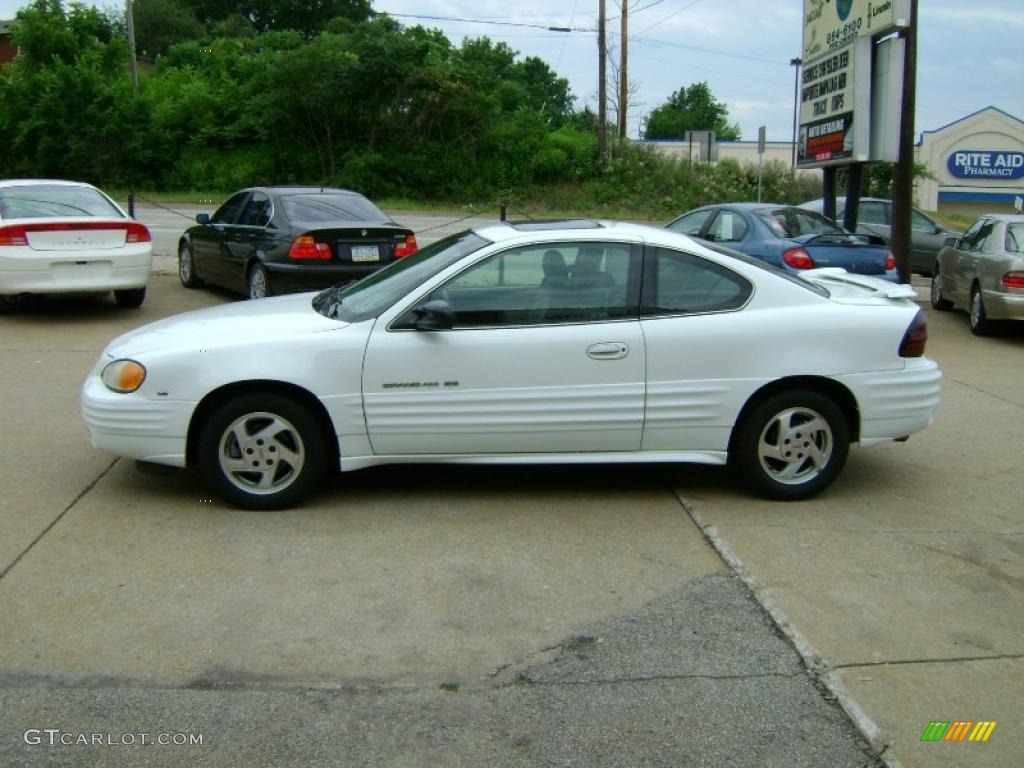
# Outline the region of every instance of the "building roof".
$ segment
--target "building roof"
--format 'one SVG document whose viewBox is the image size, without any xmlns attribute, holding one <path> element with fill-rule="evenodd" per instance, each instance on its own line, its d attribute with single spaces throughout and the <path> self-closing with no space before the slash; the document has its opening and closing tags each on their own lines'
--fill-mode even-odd
<svg viewBox="0 0 1024 768">
<path fill-rule="evenodd" d="M 920 146 L 923 142 L 925 135 L 930 134 L 938 133 L 960 123 L 974 118 L 988 111 L 993 111 L 1003 116 L 1019 123 L 1024 127 L 1024 121 L 994 106 L 990 105 L 933 130 L 922 131 L 918 140 L 915 146 Z"/>
</svg>

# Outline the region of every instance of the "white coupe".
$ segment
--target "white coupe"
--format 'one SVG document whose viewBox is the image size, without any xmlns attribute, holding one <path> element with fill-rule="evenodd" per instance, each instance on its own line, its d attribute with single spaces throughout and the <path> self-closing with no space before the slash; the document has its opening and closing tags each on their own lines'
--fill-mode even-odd
<svg viewBox="0 0 1024 768">
<path fill-rule="evenodd" d="M 128 458 L 198 469 L 213 491 L 238 506 L 262 510 L 292 506 L 313 490 L 328 467 L 345 471 L 386 463 L 566 463 L 691 462 L 721 466 L 731 460 L 756 492 L 778 499 L 804 499 L 826 488 L 841 470 L 852 442 L 868 445 L 903 439 L 930 424 L 938 405 L 941 373 L 924 354 L 927 331 L 912 288 L 832 269 L 810 270 L 796 277 L 741 255 L 714 250 L 667 230 L 607 221 L 505 223 L 450 236 L 356 283 L 319 292 L 221 306 L 165 319 L 119 337 L 107 347 L 82 387 L 82 410 L 94 446 Z"/>
</svg>

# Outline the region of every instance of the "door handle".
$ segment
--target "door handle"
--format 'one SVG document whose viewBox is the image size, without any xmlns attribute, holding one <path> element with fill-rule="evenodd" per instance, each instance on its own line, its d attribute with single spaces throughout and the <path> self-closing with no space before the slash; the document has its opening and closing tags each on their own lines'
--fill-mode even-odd
<svg viewBox="0 0 1024 768">
<path fill-rule="evenodd" d="M 613 360 L 626 358 L 629 352 L 628 346 L 625 343 L 619 342 L 594 343 L 587 348 L 587 355 L 591 358 L 597 360 Z"/>
</svg>

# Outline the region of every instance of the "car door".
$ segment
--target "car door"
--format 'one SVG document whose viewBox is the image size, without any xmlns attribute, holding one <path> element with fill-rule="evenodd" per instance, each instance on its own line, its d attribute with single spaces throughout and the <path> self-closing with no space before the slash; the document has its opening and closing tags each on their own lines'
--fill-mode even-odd
<svg viewBox="0 0 1024 768">
<path fill-rule="evenodd" d="M 911 261 L 912 271 L 920 273 L 930 275 L 934 267 L 936 255 L 944 246 L 945 241 L 949 234 L 926 215 L 916 209 L 912 209 L 911 216 L 911 242 L 912 248 Z"/>
<path fill-rule="evenodd" d="M 222 255 L 225 272 L 225 279 L 231 287 L 245 291 L 246 287 L 248 265 L 265 242 L 268 225 L 272 214 L 271 201 L 267 194 L 255 189 L 245 203 L 234 224 L 227 228 Z"/>
<path fill-rule="evenodd" d="M 727 209 L 720 209 L 715 214 L 706 228 L 703 236 L 706 240 L 720 244 L 758 258 L 764 258 L 766 255 L 763 242 L 749 241 L 751 230 L 744 214 L 738 211 Z"/>
<path fill-rule="evenodd" d="M 762 332 L 757 319 L 742 312 L 754 291 L 748 279 L 721 265 L 698 256 L 672 249 L 648 247 L 645 256 L 641 325 L 647 352 L 647 389 L 642 449 L 647 450 L 688 451 L 726 451 L 735 417 L 753 388 L 739 343 L 748 342 Z"/>
<path fill-rule="evenodd" d="M 645 389 L 645 351 L 639 323 L 640 247 L 626 243 L 598 242 L 556 242 L 515 248 L 483 258 L 433 290 L 379 318 L 369 338 L 364 362 L 363 397 L 367 429 L 374 453 L 392 455 L 634 451 L 640 447 Z M 452 314 L 451 328 L 416 331 L 412 319 L 427 302 L 442 302 Z"/>
<path fill-rule="evenodd" d="M 969 301 L 970 293 L 974 283 L 980 272 L 981 264 L 987 244 L 995 228 L 997 221 L 990 219 L 982 219 L 980 228 L 969 243 L 969 248 L 960 252 L 957 268 L 958 278 L 965 301 Z"/>
<path fill-rule="evenodd" d="M 232 229 L 249 195 L 249 191 L 242 191 L 230 197 L 211 217 L 209 223 L 192 232 L 191 236 L 194 258 L 197 268 L 197 275 L 206 280 L 225 286 L 236 287 L 230 280 L 224 255 L 225 241 L 233 235 Z"/>
</svg>

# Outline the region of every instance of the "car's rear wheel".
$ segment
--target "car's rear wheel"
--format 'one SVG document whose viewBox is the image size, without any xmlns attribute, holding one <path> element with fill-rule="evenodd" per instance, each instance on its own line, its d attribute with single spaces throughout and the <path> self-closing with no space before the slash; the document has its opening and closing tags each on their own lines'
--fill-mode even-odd
<svg viewBox="0 0 1024 768">
<path fill-rule="evenodd" d="M 203 281 L 196 276 L 194 259 L 190 245 L 186 243 L 182 243 L 179 249 L 178 260 L 178 270 L 179 278 L 183 286 L 187 288 L 196 288 L 203 286 Z"/>
<path fill-rule="evenodd" d="M 931 278 L 930 289 L 930 302 L 933 309 L 940 311 L 947 311 L 953 308 L 953 303 L 942 296 L 940 274 L 937 266 L 933 271 Z"/>
<path fill-rule="evenodd" d="M 135 289 L 115 290 L 113 295 L 118 306 L 124 308 L 137 308 L 142 305 L 146 296 L 146 287 Z"/>
<path fill-rule="evenodd" d="M 248 298 L 253 299 L 264 298 L 270 296 L 271 292 L 269 276 L 267 271 L 263 265 L 259 263 L 255 263 L 250 269 L 247 282 L 248 288 Z"/>
<path fill-rule="evenodd" d="M 985 309 L 980 285 L 974 284 L 970 297 L 969 316 L 970 330 L 977 335 L 987 335 L 991 333 L 993 329 L 992 322 L 988 320 Z"/>
<path fill-rule="evenodd" d="M 744 480 L 758 493 L 769 498 L 781 500 L 797 500 L 809 498 L 827 488 L 839 474 L 847 458 L 850 438 L 850 428 L 845 415 L 830 399 L 820 393 L 808 390 L 797 390 L 769 396 L 754 407 L 740 426 L 732 450 L 732 459 Z"/>
<path fill-rule="evenodd" d="M 216 493 L 239 507 L 257 510 L 279 509 L 293 506 L 311 493 L 324 473 L 327 450 L 318 424 L 307 408 L 289 398 L 271 393 L 253 393 L 229 400 L 213 411 L 200 433 L 198 448 L 198 466 L 206 482 Z"/>
</svg>

